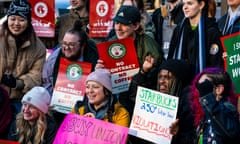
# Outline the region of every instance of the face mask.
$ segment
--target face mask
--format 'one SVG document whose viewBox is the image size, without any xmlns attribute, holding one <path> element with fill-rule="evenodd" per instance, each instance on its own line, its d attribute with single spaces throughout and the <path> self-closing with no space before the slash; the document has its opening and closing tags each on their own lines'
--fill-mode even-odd
<svg viewBox="0 0 240 144">
<path fill-rule="evenodd" d="M 213 92 L 213 86 L 212 82 L 207 79 L 205 79 L 205 81 L 201 83 L 197 83 L 196 86 L 199 92 L 200 96 L 201 97 Z"/>
</svg>

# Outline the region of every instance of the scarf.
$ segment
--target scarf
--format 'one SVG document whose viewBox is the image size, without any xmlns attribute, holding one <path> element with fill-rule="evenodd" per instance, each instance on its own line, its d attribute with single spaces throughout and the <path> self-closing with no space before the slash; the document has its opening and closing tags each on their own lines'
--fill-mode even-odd
<svg viewBox="0 0 240 144">
<path fill-rule="evenodd" d="M 92 107 L 92 106 L 88 101 L 88 105 L 89 111 L 95 115 L 95 118 L 100 120 L 104 119 L 104 118 L 107 113 L 108 107 L 108 102 L 110 101 L 106 100 L 108 101 L 105 101 L 100 109 L 96 110 Z"/>
<path fill-rule="evenodd" d="M 206 54 L 205 37 L 205 20 L 204 16 L 201 16 L 198 26 L 198 40 L 199 44 L 198 51 L 198 57 L 197 55 L 195 66 L 196 66 L 195 73 L 196 74 L 197 74 L 203 70 L 206 66 Z M 180 34 L 181 34 L 180 38 L 179 45 L 178 49 L 175 49 L 174 54 L 174 58 L 177 59 L 183 59 L 182 56 L 183 51 L 183 47 L 184 31 L 185 33 L 183 25 L 184 25 L 186 20 L 185 18 L 181 24 L 180 29 Z"/>
</svg>

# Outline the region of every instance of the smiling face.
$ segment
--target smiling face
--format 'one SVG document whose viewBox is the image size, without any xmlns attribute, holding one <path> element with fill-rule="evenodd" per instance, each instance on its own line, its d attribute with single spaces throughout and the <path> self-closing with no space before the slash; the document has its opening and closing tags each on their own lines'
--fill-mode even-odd
<svg viewBox="0 0 240 144">
<path fill-rule="evenodd" d="M 197 17 L 200 17 L 201 16 L 201 12 L 204 6 L 204 2 L 203 1 L 199 2 L 198 0 L 183 0 L 183 11 L 186 18 L 193 19 Z"/>
<path fill-rule="evenodd" d="M 97 82 L 93 81 L 88 81 L 86 85 L 86 94 L 89 100 L 89 103 L 93 105 L 94 105 L 94 106 L 96 110 L 101 107 L 101 106 L 106 100 L 107 99 L 104 93 L 104 89 L 103 85 Z"/>
<path fill-rule="evenodd" d="M 61 44 L 62 50 L 63 55 L 67 58 L 70 59 L 75 60 L 79 59 L 82 53 L 84 48 L 83 47 L 85 46 L 81 45 L 80 44 L 78 35 L 70 33 L 67 32 L 64 36 L 63 40 Z"/>
<path fill-rule="evenodd" d="M 22 107 L 22 111 L 24 120 L 31 121 L 35 121 L 39 116 L 39 112 L 40 112 L 36 107 L 32 105 L 27 103 L 23 103 Z"/>
<path fill-rule="evenodd" d="M 27 19 L 24 18 L 20 16 L 14 15 L 12 15 L 8 17 L 8 27 L 10 31 L 13 35 L 17 36 L 24 32 L 26 29 L 28 25 L 28 23 Z"/>
<path fill-rule="evenodd" d="M 122 39 L 130 37 L 133 37 L 134 39 L 135 35 L 135 31 L 138 29 L 139 25 L 140 24 L 131 24 L 127 25 L 117 22 L 115 22 L 114 27 L 116 34 L 116 35 L 118 39 Z"/>
</svg>

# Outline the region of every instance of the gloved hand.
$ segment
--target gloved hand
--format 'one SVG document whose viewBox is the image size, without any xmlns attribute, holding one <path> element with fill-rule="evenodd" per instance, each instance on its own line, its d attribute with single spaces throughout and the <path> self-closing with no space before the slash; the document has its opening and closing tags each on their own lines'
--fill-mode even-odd
<svg viewBox="0 0 240 144">
<path fill-rule="evenodd" d="M 199 92 L 200 96 L 201 97 L 213 92 L 213 83 L 210 81 L 206 79 L 205 80 L 205 81 L 201 83 L 198 83 L 196 86 Z"/>
<path fill-rule="evenodd" d="M 17 79 L 11 74 L 7 75 L 8 74 L 5 74 L 2 76 L 1 83 L 6 85 L 7 86 L 11 88 L 15 88 L 16 87 L 16 83 Z"/>
</svg>

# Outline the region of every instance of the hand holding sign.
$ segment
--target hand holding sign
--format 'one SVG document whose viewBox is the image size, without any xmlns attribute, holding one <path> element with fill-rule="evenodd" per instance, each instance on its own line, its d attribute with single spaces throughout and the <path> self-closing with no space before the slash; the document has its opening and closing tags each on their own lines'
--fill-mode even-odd
<svg viewBox="0 0 240 144">
<path fill-rule="evenodd" d="M 90 113 L 87 113 L 83 116 L 88 117 L 95 118 L 95 115 L 93 113 L 89 112 Z"/>
</svg>

